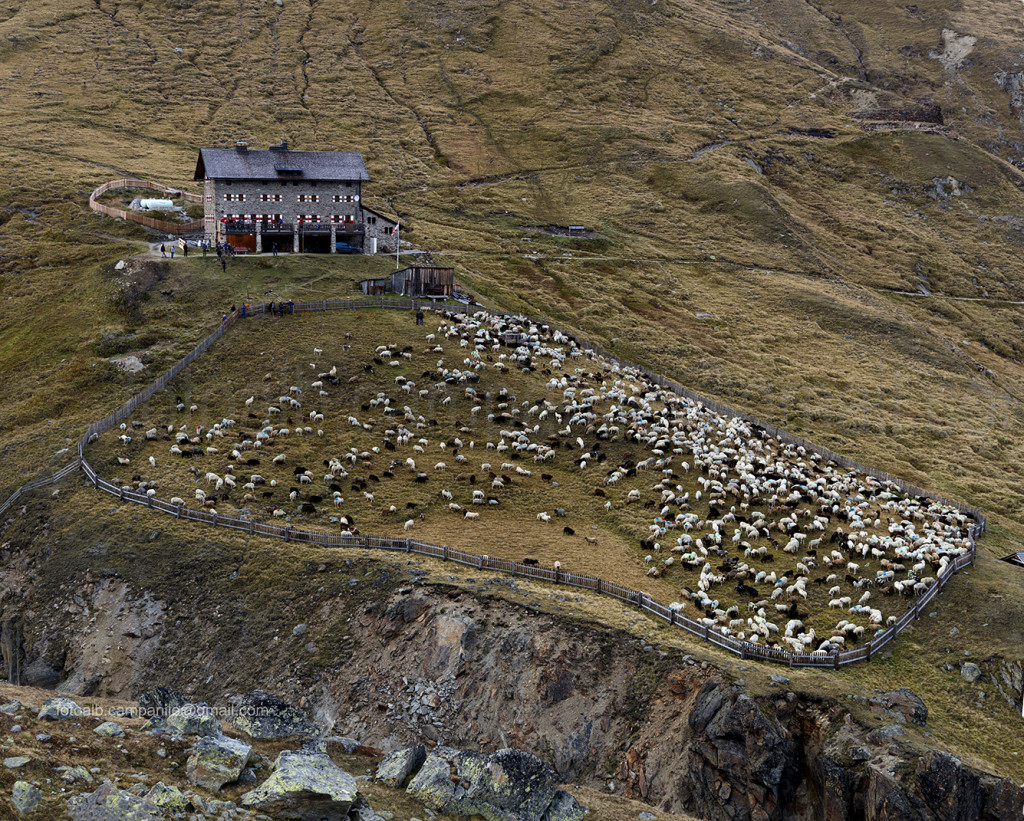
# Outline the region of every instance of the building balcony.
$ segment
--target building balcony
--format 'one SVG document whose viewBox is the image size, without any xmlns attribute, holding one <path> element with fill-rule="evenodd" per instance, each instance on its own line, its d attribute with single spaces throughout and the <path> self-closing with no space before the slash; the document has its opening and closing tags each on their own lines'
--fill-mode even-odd
<svg viewBox="0 0 1024 821">
<path fill-rule="evenodd" d="M 330 235 L 332 226 L 331 222 L 304 222 L 300 223 L 242 220 L 220 220 L 221 231 L 225 234 L 240 235 L 261 233 L 267 235 L 291 235 L 295 233 L 302 235 Z M 342 236 L 362 235 L 364 231 L 364 223 L 339 223 L 335 225 L 337 235 Z"/>
</svg>

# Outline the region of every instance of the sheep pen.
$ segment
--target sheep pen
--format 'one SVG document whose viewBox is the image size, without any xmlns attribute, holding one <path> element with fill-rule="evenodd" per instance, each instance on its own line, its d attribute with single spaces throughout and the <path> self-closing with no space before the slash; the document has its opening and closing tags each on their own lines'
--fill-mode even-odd
<svg viewBox="0 0 1024 821">
<path fill-rule="evenodd" d="M 504 558 L 561 565 L 643 589 L 713 631 L 784 650 L 828 654 L 854 646 L 883 630 L 969 550 L 970 518 L 955 507 L 904 494 L 894 485 L 848 470 L 779 440 L 749 421 L 718 414 L 649 382 L 642 373 L 585 351 L 560 331 L 508 317 L 435 313 L 419 328 L 402 312 L 312 314 L 244 321 L 120 426 L 103 434 L 89 448 L 89 460 L 112 481 L 186 504 L 261 521 L 292 522 L 307 529 L 428 538 Z"/>
</svg>

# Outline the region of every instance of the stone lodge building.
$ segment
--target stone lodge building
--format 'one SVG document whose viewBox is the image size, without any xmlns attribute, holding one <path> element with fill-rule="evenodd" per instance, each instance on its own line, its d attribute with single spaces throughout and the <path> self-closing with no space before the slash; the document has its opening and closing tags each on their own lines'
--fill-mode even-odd
<svg viewBox="0 0 1024 821">
<path fill-rule="evenodd" d="M 395 251 L 397 222 L 362 205 L 362 183 L 370 180 L 359 152 L 309 151 L 289 151 L 286 141 L 267 150 L 251 150 L 241 141 L 233 149 L 201 148 L 194 179 L 204 181 L 204 222 L 206 238 L 212 242 L 225 242 L 236 248 L 262 253 L 274 250 L 313 253 L 358 252 L 370 254 Z"/>
</svg>

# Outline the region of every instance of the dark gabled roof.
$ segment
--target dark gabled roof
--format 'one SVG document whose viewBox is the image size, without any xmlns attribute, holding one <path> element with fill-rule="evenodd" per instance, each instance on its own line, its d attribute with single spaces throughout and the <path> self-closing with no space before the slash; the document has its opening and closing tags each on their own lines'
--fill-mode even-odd
<svg viewBox="0 0 1024 821">
<path fill-rule="evenodd" d="M 314 181 L 357 181 L 368 182 L 369 178 L 361 154 L 356 152 L 269 150 L 238 150 L 234 148 L 203 148 L 199 153 L 194 179 L 201 180 L 208 178 L 237 180 L 300 179 Z"/>
</svg>

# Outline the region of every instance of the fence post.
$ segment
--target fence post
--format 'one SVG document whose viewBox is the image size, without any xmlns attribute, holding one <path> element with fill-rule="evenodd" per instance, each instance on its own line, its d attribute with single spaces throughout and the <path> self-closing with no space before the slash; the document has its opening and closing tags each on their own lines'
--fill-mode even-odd
<svg viewBox="0 0 1024 821">
<path fill-rule="evenodd" d="M 285 529 L 285 540 L 286 542 L 290 541 L 291 530 L 291 526 L 286 524 Z"/>
<path fill-rule="evenodd" d="M 602 594 L 602 579 L 598 577 L 597 582 L 596 590 L 598 594 Z"/>
<path fill-rule="evenodd" d="M 123 484 L 119 486 L 119 500 L 123 502 L 124 498 L 124 486 Z"/>
<path fill-rule="evenodd" d="M 834 664 L 834 669 L 837 670 L 839 669 L 839 654 L 837 653 L 833 656 Z"/>
<path fill-rule="evenodd" d="M 448 560 L 448 549 L 447 545 L 443 545 L 443 554 L 442 558 L 444 562 Z"/>
</svg>

